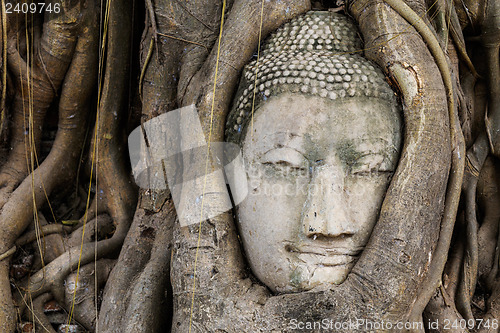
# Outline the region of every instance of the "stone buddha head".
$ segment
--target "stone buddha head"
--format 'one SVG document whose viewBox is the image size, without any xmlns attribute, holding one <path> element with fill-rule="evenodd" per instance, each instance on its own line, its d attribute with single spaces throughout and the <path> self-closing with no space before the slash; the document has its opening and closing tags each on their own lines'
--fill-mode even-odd
<svg viewBox="0 0 500 333">
<path fill-rule="evenodd" d="M 376 221 L 387 189 L 398 162 L 401 143 L 402 127 L 400 107 L 381 70 L 361 55 L 362 45 L 355 25 L 346 16 L 328 12 L 310 12 L 284 25 L 270 36 L 263 45 L 261 57 L 245 67 L 226 127 L 226 140 L 239 144 L 242 150 L 249 186 L 248 197 L 236 208 L 236 220 L 247 259 L 254 275 L 275 292 L 294 292 L 331 287 L 344 282 L 366 244 Z"/>
</svg>

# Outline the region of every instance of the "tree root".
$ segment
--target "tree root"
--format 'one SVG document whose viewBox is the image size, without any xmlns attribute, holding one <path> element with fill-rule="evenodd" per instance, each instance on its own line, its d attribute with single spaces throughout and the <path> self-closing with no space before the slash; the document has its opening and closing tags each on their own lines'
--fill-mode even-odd
<svg viewBox="0 0 500 333">
<path fill-rule="evenodd" d="M 64 284 L 56 287 L 65 290 L 65 301 L 66 309 L 72 309 L 74 301 L 73 316 L 76 321 L 83 325 L 88 331 L 95 331 L 96 327 L 96 321 L 97 317 L 96 312 L 98 300 L 97 295 L 99 289 L 107 280 L 112 268 L 115 264 L 116 260 L 105 259 L 101 259 L 96 262 L 88 264 L 82 267 L 79 272 L 78 277 L 76 273 L 70 274 L 66 279 Z"/>
<path fill-rule="evenodd" d="M 446 263 L 448 252 L 450 245 L 459 202 L 464 171 L 465 149 L 465 144 L 459 121 L 454 99 L 453 86 L 452 78 L 446 57 L 439 43 L 431 31 L 415 12 L 401 0 L 385 0 L 388 4 L 415 27 L 427 44 L 439 68 L 447 94 L 448 108 L 450 123 L 450 130 L 452 154 L 452 160 L 449 183 L 446 195 L 445 207 L 438 244 L 434 253 L 429 271 L 420 293 L 415 303 L 411 312 L 410 321 L 417 321 L 428 302 L 441 282 L 441 276 Z"/>
<path fill-rule="evenodd" d="M 101 240 L 96 243 L 87 243 L 79 247 L 72 248 L 32 276 L 27 283 L 23 283 L 18 287 L 25 292 L 16 297 L 16 304 L 23 310 L 23 306 L 24 302 L 19 297 L 26 299 L 28 296 L 33 297 L 37 297 L 43 293 L 51 291 L 60 304 L 64 304 L 64 291 L 61 287 L 65 278 L 74 270 L 81 265 L 85 265 L 97 259 L 102 258 L 118 249 L 122 244 L 128 230 L 128 221 L 118 221 L 116 232 L 110 239 Z"/>
<path fill-rule="evenodd" d="M 119 332 L 123 331 L 132 332 L 137 331 L 141 332 L 158 331 L 162 328 L 156 325 L 169 320 L 168 312 L 173 310 L 164 304 L 160 306 L 163 301 L 169 274 L 173 223 L 175 219 L 175 212 L 171 199 L 164 205 L 168 207 L 149 217 L 143 209 L 138 209 L 134 218 L 133 223 L 122 248 L 118 262 L 111 274 L 105 289 L 99 320 L 99 329 L 108 332 Z"/>
<path fill-rule="evenodd" d="M 454 251 L 450 252 L 447 264 L 445 270 L 443 274 L 443 286 L 447 294 L 454 300 L 456 296 L 459 286 L 461 275 L 462 265 L 464 258 L 465 246 L 465 242 L 462 233 L 454 235 L 456 236 L 453 247 Z M 461 225 L 464 218 L 462 213 L 457 218 L 457 223 Z"/>
<path fill-rule="evenodd" d="M 50 293 L 45 293 L 34 299 L 32 303 L 32 307 L 29 308 L 29 313 L 30 321 L 36 323 L 34 326 L 37 332 L 56 333 L 47 317 L 44 312 L 44 304 L 53 298 Z M 36 325 L 40 325 L 41 329 L 36 327 Z"/>
<path fill-rule="evenodd" d="M 487 285 L 487 287 L 491 289 L 492 291 L 492 295 L 491 297 L 490 295 L 490 300 L 495 300 L 497 303 L 500 296 L 496 295 L 496 301 L 493 296 L 496 292 L 498 294 L 500 291 L 495 289 L 496 288 L 498 289 L 500 284 L 499 280 L 500 272 L 500 231 L 497 236 L 497 244 L 496 244 L 494 260 L 492 269 L 486 281 Z"/>
<path fill-rule="evenodd" d="M 486 123 L 487 132 L 491 147 L 492 154 L 499 158 L 500 156 L 500 139 L 498 127 L 494 127 L 500 124 L 499 119 L 500 117 L 500 66 L 499 47 L 498 45 L 494 47 L 486 47 L 486 57 L 489 65 L 488 74 L 489 91 L 490 93 L 488 103 L 488 115 L 485 121 Z"/>
<path fill-rule="evenodd" d="M 0 9 L 1 21 L 2 23 L 0 28 L 2 39 L 2 54 L 0 59 L 0 63 L 2 67 L 0 72 L 1 76 L 0 90 L 1 88 L 0 103 L 0 137 L 4 135 L 4 131 L 6 116 L 7 82 L 7 24 L 7 15 L 5 6 L 5 2 L 6 1 L 2 0 Z"/>
<path fill-rule="evenodd" d="M 429 6 L 433 6 L 436 5 L 436 20 L 437 34 L 443 48 L 446 49 L 450 37 L 455 45 L 458 55 L 476 79 L 479 76 L 472 62 L 467 53 L 465 41 L 459 19 L 456 11 L 454 2 L 450 0 L 438 0 L 437 2 L 431 1 L 428 2 Z"/>
<path fill-rule="evenodd" d="M 465 205 L 466 246 L 461 279 L 457 296 L 457 301 L 456 306 L 465 319 L 473 319 L 471 304 L 471 299 L 474 294 L 477 280 L 479 255 L 478 242 L 478 225 L 476 215 L 476 191 L 480 173 L 489 151 L 489 147 L 487 138 L 484 131 L 477 139 L 471 148 L 467 153 L 466 157 L 467 163 L 463 186 Z"/>
<path fill-rule="evenodd" d="M 491 147 L 492 154 L 500 158 L 500 68 L 500 58 L 499 54 L 500 46 L 500 3 L 497 1 L 488 1 L 481 25 L 482 34 L 481 32 L 480 40 L 484 47 L 487 66 L 487 78 L 489 86 L 489 95 L 488 116 L 486 119 L 486 128 Z"/>
<path fill-rule="evenodd" d="M 60 234 L 70 232 L 72 228 L 70 226 L 66 226 L 61 224 L 50 224 L 41 226 L 39 231 L 30 231 L 26 233 L 22 236 L 17 239 L 15 243 L 18 246 L 23 246 L 37 240 L 37 235 L 41 235 L 41 237 L 47 236 L 53 234 Z"/>
<path fill-rule="evenodd" d="M 51 191 L 59 185 L 72 178 L 77 167 L 80 155 L 74 148 L 79 146 L 85 136 L 85 126 L 87 118 L 86 107 L 92 91 L 93 83 L 89 78 L 94 77 L 97 50 L 96 36 L 98 31 L 93 17 L 95 13 L 93 4 L 88 3 L 87 14 L 78 17 L 86 22 L 86 28 L 79 38 L 74 49 L 74 55 L 62 86 L 62 93 L 59 105 L 59 128 L 51 151 L 43 163 L 27 178 L 19 186 L 12 194 L 0 213 L 0 224 L 2 232 L 0 236 L 0 253 L 12 246 L 15 241 L 31 222 L 34 213 L 34 209 L 38 209 L 46 200 Z M 4 332 L 10 332 L 14 330 L 13 312 L 7 267 L 4 261 L 0 265 L 0 330 Z M 57 41 L 45 36 L 50 51 L 58 50 L 57 46 L 51 47 L 52 43 Z M 64 50 L 66 42 L 62 41 L 61 46 Z M 54 66 L 59 67 L 56 57 Z M 44 31 L 44 34 L 50 35 L 50 31 Z M 64 14 L 69 15 L 73 13 L 69 11 Z M 47 59 L 44 65 L 48 65 Z"/>
<path fill-rule="evenodd" d="M 13 247 L 9 249 L 9 250 L 2 254 L 0 254 L 0 261 L 2 261 L 9 257 L 15 253 L 17 249 L 16 246 L 13 246 Z"/>
<path fill-rule="evenodd" d="M 65 241 L 65 246 L 70 248 L 75 246 L 79 246 L 82 242 L 86 243 L 105 238 L 114 231 L 115 226 L 112 218 L 106 214 L 102 214 L 85 224 L 85 228 L 82 226 L 75 230 L 71 234 Z"/>
<path fill-rule="evenodd" d="M 88 222 L 85 227 L 85 233 L 83 226 L 74 230 L 71 234 L 64 236 L 58 234 L 46 235 L 42 240 L 42 247 L 41 251 L 37 251 L 35 257 L 35 261 L 31 269 L 35 271 L 42 269 L 42 266 L 48 264 L 65 253 L 67 248 L 68 249 L 82 245 L 82 238 L 84 243 L 92 242 L 98 240 L 105 239 L 108 235 L 112 234 L 115 228 L 113 221 L 109 216 L 104 214 L 93 220 Z M 69 226 L 63 226 L 64 231 L 72 228 Z M 48 226 L 56 226 L 55 224 L 51 224 Z M 20 239 L 26 236 L 22 235 Z M 42 261 L 41 255 L 43 255 L 43 259 Z"/>
<path fill-rule="evenodd" d="M 486 314 L 483 318 L 483 321 L 491 323 L 494 322 L 498 323 L 500 316 L 500 278 L 497 277 L 493 287 L 491 295 L 488 302 L 488 310 Z M 496 333 L 500 332 L 500 330 L 497 325 L 496 328 L 489 326 L 491 327 L 484 327 L 476 332 L 481 333 Z"/>
<path fill-rule="evenodd" d="M 36 271 L 42 268 L 45 264 L 49 263 L 64 253 L 66 249 L 63 242 L 64 236 L 58 233 L 49 234 L 45 235 L 40 232 L 40 239 L 36 239 L 36 241 L 33 245 L 36 249 L 34 262 L 31 268 L 31 271 Z M 38 215 L 38 225 L 32 224 L 30 229 L 40 228 L 42 230 L 45 228 L 54 228 L 58 230 L 59 224 L 48 224 L 43 214 L 39 210 Z M 16 241 L 17 242 L 26 236 L 31 238 L 32 233 L 36 236 L 37 233 L 35 229 L 27 232 Z M 70 227 L 62 228 L 71 231 Z"/>
<path fill-rule="evenodd" d="M 449 320 L 452 324 L 456 319 L 459 323 L 462 318 L 460 314 L 455 307 L 453 298 L 449 296 L 442 286 L 441 288 L 438 288 L 433 296 L 430 300 L 426 307 L 423 315 L 424 323 L 429 323 L 436 322 L 440 323 L 440 324 L 437 330 L 432 330 L 432 332 L 439 332 L 458 333 L 462 333 L 465 331 L 461 329 L 451 328 L 445 329 L 445 325 L 441 324 Z"/>
<path fill-rule="evenodd" d="M 88 207 L 84 215 L 79 219 L 77 224 L 73 227 L 77 228 L 81 228 L 88 221 L 94 220 L 96 218 L 101 214 L 105 213 L 105 199 L 101 193 L 96 193 L 96 194 L 93 198 L 91 203 Z"/>
<path fill-rule="evenodd" d="M 486 161 L 481 173 L 478 185 L 478 199 L 479 205 L 483 214 L 483 220 L 478 233 L 478 239 L 480 255 L 479 256 L 479 268 L 478 276 L 483 283 L 486 283 L 494 266 L 497 241 L 499 232 L 500 210 L 498 203 L 500 200 L 500 193 L 498 185 L 497 168 L 496 163 L 490 156 Z M 487 290 L 491 293 L 491 287 Z"/>
<path fill-rule="evenodd" d="M 130 43 L 131 29 L 132 1 L 128 0 L 124 2 L 111 2 L 110 6 L 109 29 L 109 42 L 107 46 L 106 70 L 100 102 L 96 130 L 99 135 L 94 143 L 99 148 L 96 160 L 97 166 L 96 176 L 98 189 L 102 190 L 104 200 L 103 205 L 106 212 L 116 221 L 126 221 L 128 227 L 130 225 L 137 200 L 137 192 L 130 175 L 130 171 L 127 166 L 124 152 L 121 147 L 124 137 L 122 122 L 126 120 L 126 99 L 128 88 L 126 83 L 129 76 L 130 64 Z"/>
<path fill-rule="evenodd" d="M 137 280 L 130 292 L 131 296 L 125 316 L 126 322 L 124 323 L 125 331 L 130 332 L 136 330 L 139 332 L 156 331 L 160 331 L 167 327 L 171 326 L 171 317 L 173 310 L 171 302 L 165 300 L 165 297 L 173 297 L 171 293 L 167 293 L 169 280 L 172 239 L 172 229 L 168 228 L 162 228 L 161 232 L 158 236 L 152 249 L 150 259 Z M 174 219 L 171 214 L 170 220 Z"/>
<path fill-rule="evenodd" d="M 27 49 L 27 53 L 36 54 L 36 59 L 30 59 L 32 63 L 26 63 L 22 58 L 19 50 L 12 50 L 9 54 L 9 69 L 17 74 L 16 83 L 16 93 L 13 106 L 13 121 L 10 146 L 12 148 L 7 161 L 0 170 L 0 179 L 1 195 L 0 208 L 5 204 L 10 194 L 27 175 L 38 166 L 39 147 L 41 142 L 42 126 L 45 115 L 58 90 L 62 83 L 71 62 L 78 38 L 78 33 L 81 27 L 81 20 L 75 24 L 74 20 L 75 12 L 79 10 L 79 5 L 73 8 L 67 8 L 68 12 L 62 12 L 58 15 L 54 15 L 46 24 L 40 42 L 40 47 L 35 51 Z"/>
</svg>

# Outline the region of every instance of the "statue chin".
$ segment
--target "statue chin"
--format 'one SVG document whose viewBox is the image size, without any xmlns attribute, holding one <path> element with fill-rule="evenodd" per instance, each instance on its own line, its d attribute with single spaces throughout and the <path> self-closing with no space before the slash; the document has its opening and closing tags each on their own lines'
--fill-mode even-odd
<svg viewBox="0 0 500 333">
<path fill-rule="evenodd" d="M 247 259 L 255 276 L 274 292 L 283 293 L 328 288 L 343 283 L 366 245 L 377 219 L 384 196 L 399 159 L 402 123 L 399 106 L 381 71 L 358 54 L 350 55 L 344 52 L 358 50 L 361 44 L 351 22 L 339 15 L 311 12 L 281 28 L 269 40 L 282 45 L 264 47 L 262 63 L 255 84 L 252 80 L 255 64 L 247 65 L 226 127 L 228 140 L 238 143 L 242 149 L 249 186 L 248 196 L 237 208 L 237 223 Z M 251 111 L 250 101 L 254 85 L 256 90 L 255 110 Z M 310 30 L 314 32 L 304 43 L 300 38 Z M 339 50 L 324 50 L 333 45 L 339 45 Z M 332 26 L 344 31 L 331 33 Z M 283 50 L 278 55 L 272 52 L 277 48 Z M 339 41 L 336 36 L 349 36 Z"/>
</svg>

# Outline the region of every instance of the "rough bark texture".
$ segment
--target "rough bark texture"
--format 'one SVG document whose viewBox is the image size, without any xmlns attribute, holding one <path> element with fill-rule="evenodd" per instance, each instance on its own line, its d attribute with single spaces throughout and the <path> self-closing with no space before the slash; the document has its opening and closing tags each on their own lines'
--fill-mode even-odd
<svg viewBox="0 0 500 333">
<path fill-rule="evenodd" d="M 305 321 L 317 318 L 329 318 L 341 322 L 363 318 L 374 320 L 399 320 L 406 317 L 419 289 L 419 285 L 427 272 L 438 235 L 450 160 L 450 149 L 446 99 L 442 82 L 435 79 L 436 67 L 419 68 L 420 63 L 433 63 L 433 59 L 418 34 L 383 2 L 358 2 L 351 3 L 351 10 L 359 22 L 366 22 L 367 28 L 361 25 L 367 49 L 381 43 L 385 51 L 369 53 L 369 57 L 380 57 L 379 61 L 402 87 L 408 87 L 403 93 L 404 98 L 406 129 L 405 145 L 399 166 L 383 205 L 380 219 L 371 240 L 348 280 L 334 290 L 317 293 L 311 292 L 293 295 L 270 296 L 266 290 L 245 277 L 237 259 L 232 266 L 230 260 L 238 255 L 239 249 L 232 246 L 232 227 L 213 220 L 201 225 L 201 243 L 198 257 L 192 326 L 198 331 L 215 331 L 219 330 L 238 331 L 252 331 L 264 327 L 271 331 L 286 331 L 291 318 Z M 172 278 L 174 291 L 178 290 L 188 294 L 193 277 L 193 254 L 181 249 L 186 246 L 184 238 L 197 233 L 198 225 L 185 230 L 174 231 L 174 239 L 181 242 L 179 250 L 175 247 Z M 191 312 L 189 294 L 177 297 L 174 309 L 174 328 L 179 331 L 188 329 Z M 376 15 L 375 25 L 364 18 L 363 15 Z M 407 38 L 390 40 L 392 36 L 403 32 Z M 223 99 L 217 98 L 216 110 L 221 110 Z M 195 238 L 190 247 L 196 251 Z M 198 104 L 202 115 L 204 103 Z M 214 133 L 218 133 L 217 128 L 213 128 Z"/>
<path fill-rule="evenodd" d="M 20 321 L 31 321 L 53 332 L 60 323 L 78 324 L 90 330 L 109 332 L 293 332 L 292 321 L 315 322 L 327 319 L 341 324 L 360 319 L 375 322 L 427 321 L 483 318 L 491 323 L 500 316 L 500 263 L 498 159 L 500 140 L 500 2 L 494 0 L 472 1 L 424 1 L 349 0 L 342 4 L 333 1 L 275 0 L 182 1 L 178 0 L 106 1 L 84 0 L 50 1 L 61 5 L 61 12 L 35 15 L 7 14 L 2 0 L 0 32 L 0 135 L 3 150 L 0 162 L 0 332 L 15 332 L 17 304 Z M 344 283 L 328 290 L 275 295 L 252 275 L 245 261 L 231 212 L 181 228 L 169 190 L 139 189 L 133 185 L 126 152 L 126 131 L 169 111 L 195 104 L 207 142 L 223 142 L 225 121 L 242 69 L 255 54 L 260 41 L 285 22 L 312 9 L 344 11 L 357 22 L 364 41 L 364 56 L 381 66 L 402 102 L 404 115 L 404 145 L 399 164 L 385 197 L 376 226 L 361 257 Z M 406 3 L 431 32 L 433 44 L 387 3 Z M 87 203 L 85 211 L 74 208 L 72 216 L 84 215 L 76 222 L 54 214 L 53 204 L 67 203 L 72 195 Z M 455 213 L 448 202 L 463 193 L 451 244 L 442 248 L 447 226 L 453 226 Z M 52 298 L 73 316 L 58 322 L 44 309 Z M 454 120 L 458 113 L 469 151 L 459 154 L 457 135 L 463 131 Z M 457 160 L 466 163 L 464 182 L 456 189 Z M 454 86 L 450 102 L 449 82 L 440 75 L 447 66 Z M 218 187 L 208 205 L 219 205 L 218 197 L 227 189 Z M 47 132 L 57 122 L 57 136 L 47 144 Z M 449 59 L 437 60 L 432 45 L 446 53 Z M 144 30 L 140 43 L 134 40 L 137 27 Z M 493 326 L 480 328 L 479 332 L 499 332 Z M 450 332 L 443 328 L 425 329 L 429 332 Z M 350 326 L 342 332 L 364 331 Z M 81 190 L 78 182 L 92 183 Z M 183 138 L 170 146 L 178 149 Z M 386 327 L 375 331 L 396 332 Z M 78 288 L 91 284 L 87 291 Z M 41 232 L 56 233 L 44 237 Z"/>
</svg>

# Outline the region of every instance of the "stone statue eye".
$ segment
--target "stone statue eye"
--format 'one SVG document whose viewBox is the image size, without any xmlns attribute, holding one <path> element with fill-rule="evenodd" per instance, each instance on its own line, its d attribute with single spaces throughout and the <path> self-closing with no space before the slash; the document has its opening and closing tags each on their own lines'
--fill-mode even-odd
<svg viewBox="0 0 500 333">
<path fill-rule="evenodd" d="M 388 158 L 384 154 L 380 153 L 368 153 L 363 155 L 353 163 L 350 167 L 351 174 L 357 176 L 373 176 L 380 175 L 386 173 L 390 173 L 394 172 L 394 167 Z"/>
<path fill-rule="evenodd" d="M 272 149 L 264 154 L 261 158 L 261 163 L 264 165 L 269 165 L 274 167 L 278 169 L 287 169 L 293 171 L 309 171 L 309 163 L 302 153 L 292 148 L 284 147 L 280 148 Z"/>
</svg>

